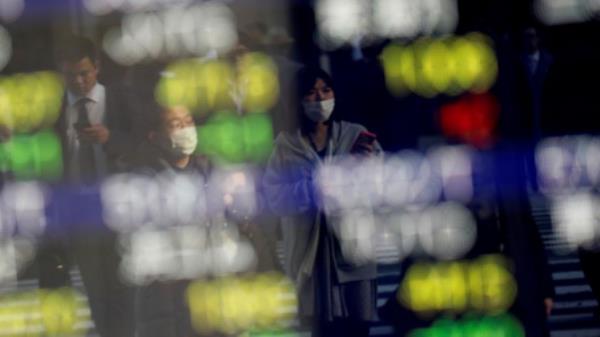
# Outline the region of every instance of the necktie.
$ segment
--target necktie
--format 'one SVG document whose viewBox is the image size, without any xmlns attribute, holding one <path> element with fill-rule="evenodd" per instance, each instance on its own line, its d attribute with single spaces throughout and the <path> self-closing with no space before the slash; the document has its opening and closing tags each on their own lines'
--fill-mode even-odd
<svg viewBox="0 0 600 337">
<path fill-rule="evenodd" d="M 91 182 L 97 177 L 97 173 L 94 152 L 93 143 L 80 138 L 78 155 L 79 167 L 79 174 L 81 182 Z M 83 128 L 90 126 L 90 122 L 87 105 L 91 100 L 87 98 L 82 98 L 75 104 L 77 105 L 78 119 L 76 124 L 79 132 Z"/>
<path fill-rule="evenodd" d="M 84 97 L 77 101 L 76 104 L 78 115 L 78 117 L 77 124 L 86 126 L 90 125 L 90 119 L 89 119 L 87 106 L 88 104 L 91 100 L 88 98 Z"/>
</svg>

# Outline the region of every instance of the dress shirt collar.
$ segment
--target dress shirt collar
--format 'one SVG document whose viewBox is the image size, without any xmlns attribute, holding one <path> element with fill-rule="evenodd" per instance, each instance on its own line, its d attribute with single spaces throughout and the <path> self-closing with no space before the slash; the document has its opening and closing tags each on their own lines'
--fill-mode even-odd
<svg viewBox="0 0 600 337">
<path fill-rule="evenodd" d="M 73 106 L 75 104 L 81 99 L 85 97 L 92 101 L 96 103 L 100 102 L 104 96 L 105 91 L 105 87 L 100 83 L 96 83 L 92 89 L 88 94 L 84 96 L 76 95 L 67 90 L 67 101 L 69 106 Z"/>
</svg>

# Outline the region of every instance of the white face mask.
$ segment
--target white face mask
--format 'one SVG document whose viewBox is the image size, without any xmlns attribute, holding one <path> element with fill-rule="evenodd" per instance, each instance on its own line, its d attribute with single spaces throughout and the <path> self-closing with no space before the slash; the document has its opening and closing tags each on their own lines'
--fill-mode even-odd
<svg viewBox="0 0 600 337">
<path fill-rule="evenodd" d="M 327 100 L 311 102 L 303 102 L 303 106 L 304 112 L 307 117 L 314 122 L 321 122 L 326 121 L 330 118 L 335 106 L 335 99 L 329 99 Z"/>
<path fill-rule="evenodd" d="M 172 154 L 179 155 L 191 155 L 195 151 L 197 144 L 197 132 L 195 127 L 190 126 L 175 131 L 169 136 L 170 140 L 170 146 L 169 150 Z"/>
</svg>

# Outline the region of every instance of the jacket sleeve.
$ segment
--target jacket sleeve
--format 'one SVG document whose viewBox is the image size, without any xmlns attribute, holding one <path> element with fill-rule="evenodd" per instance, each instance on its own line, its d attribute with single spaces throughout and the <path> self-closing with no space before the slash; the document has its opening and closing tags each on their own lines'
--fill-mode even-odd
<svg viewBox="0 0 600 337">
<path fill-rule="evenodd" d="M 310 210 L 315 204 L 313 179 L 310 170 L 299 165 L 294 165 L 291 156 L 281 143 L 276 142 L 274 151 L 271 156 L 263 179 L 263 183 L 266 202 L 273 213 L 280 215 L 287 215 L 305 212 Z"/>
</svg>

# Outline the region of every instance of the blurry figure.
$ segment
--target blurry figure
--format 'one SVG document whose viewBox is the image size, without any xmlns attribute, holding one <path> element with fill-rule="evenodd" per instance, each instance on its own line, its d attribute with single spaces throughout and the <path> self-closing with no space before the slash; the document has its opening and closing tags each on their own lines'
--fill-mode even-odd
<svg viewBox="0 0 600 337">
<path fill-rule="evenodd" d="M 223 180 L 207 157 L 195 154 L 198 141 L 195 121 L 189 110 L 184 106 L 163 107 L 153 103 L 144 112 L 146 141 L 141 146 L 136 156 L 135 163 L 136 171 L 151 178 L 163 179 L 183 174 L 198 178 L 203 177 L 208 184 L 207 190 L 212 192 L 207 201 L 208 215 L 195 217 L 191 223 L 171 223 L 172 227 L 155 228 L 167 241 L 174 242 L 172 234 L 188 232 L 186 252 L 181 253 L 182 257 L 193 258 L 195 253 L 204 255 L 184 264 L 194 264 L 204 273 L 194 276 L 168 277 L 137 288 L 135 298 L 135 318 L 138 337 L 164 336 L 181 337 L 195 336 L 205 330 L 212 331 L 210 326 L 199 329 L 190 323 L 190 310 L 186 301 L 186 292 L 193 278 L 201 276 L 218 277 L 221 269 L 223 274 L 233 273 L 227 269 L 224 257 L 215 254 L 225 255 L 228 251 L 219 248 L 223 241 L 230 240 L 229 244 L 234 246 L 234 253 L 243 252 L 244 256 L 234 256 L 240 264 L 244 258 L 254 259 L 254 254 L 259 255 L 258 272 L 274 269 L 275 261 L 264 261 L 275 258 L 262 250 L 268 249 L 261 229 L 250 224 L 255 219 L 247 219 L 243 221 L 230 215 L 228 206 L 235 202 L 233 194 L 218 195 L 221 191 L 218 185 L 224 182 L 214 180 L 215 175 Z M 169 257 L 174 254 L 164 245 L 160 251 L 152 251 L 151 245 L 147 253 L 156 254 L 154 258 L 159 259 L 158 254 Z M 228 310 L 225 303 L 215 303 L 213 311 Z M 243 326 L 245 322 L 230 322 L 231 328 Z M 211 313 L 200 313 L 201 316 L 210 321 Z M 207 236 L 191 237 L 198 231 Z M 191 300 L 202 302 L 206 298 L 194 298 Z M 195 188 L 205 188 L 204 184 L 200 183 Z M 246 238 L 252 243 L 253 248 L 246 243 Z M 246 272 L 251 270 L 244 269 L 240 272 Z"/>
<path fill-rule="evenodd" d="M 546 122 L 549 116 L 544 116 L 548 79 L 554 60 L 551 54 L 546 50 L 542 48 L 542 42 L 538 30 L 532 26 L 528 26 L 520 32 L 520 45 L 515 62 L 516 69 L 515 76 L 515 91 L 517 107 L 513 121 L 506 124 L 506 134 L 517 138 L 522 138 L 524 148 L 524 164 L 529 185 L 536 192 L 538 188 L 535 165 L 534 154 L 535 145 L 548 133 Z"/>
<path fill-rule="evenodd" d="M 495 162 L 491 164 L 495 175 L 496 195 L 500 219 L 506 242 L 503 243 L 508 255 L 515 261 L 515 275 L 519 288 L 519 293 L 514 310 L 523 323 L 528 336 L 547 336 L 546 318 L 552 311 L 554 294 L 551 277 L 541 240 L 531 215 L 531 207 L 526 186 L 537 192 L 538 188 L 535 154 L 536 143 L 548 134 L 548 89 L 552 83 L 554 58 L 543 46 L 543 42 L 538 29 L 534 26 L 527 26 L 519 32 L 517 52 L 513 60 L 514 71 L 512 81 L 509 81 L 511 97 L 504 100 L 501 115 L 503 126 L 501 133 L 502 141 L 495 152 Z"/>
<path fill-rule="evenodd" d="M 64 181 L 79 187 L 97 182 L 108 174 L 124 168 L 122 160 L 134 150 L 136 141 L 133 131 L 134 113 L 121 88 L 108 88 L 97 82 L 100 68 L 94 43 L 85 37 L 71 36 L 58 49 L 58 65 L 64 77 L 66 89 L 63 100 L 63 107 L 55 128 L 62 140 L 64 159 Z M 117 249 L 116 234 L 105 226 L 93 226 L 89 223 L 64 223 L 59 218 L 58 223 L 62 228 L 48 228 L 45 242 L 38 252 L 40 271 L 40 286 L 44 288 L 64 287 L 70 284 L 70 270 L 73 263 L 80 269 L 95 325 L 101 337 L 129 337 L 133 335 L 131 289 L 119 278 L 118 269 L 120 259 Z M 74 213 L 92 221 L 96 210 L 86 207 L 89 195 L 84 188 L 79 190 L 78 208 L 65 208 L 65 218 L 73 218 Z M 70 230 L 65 236 L 64 227 Z"/>
<path fill-rule="evenodd" d="M 304 323 L 312 323 L 313 336 L 369 336 L 369 322 L 376 319 L 376 266 L 374 262 L 356 263 L 342 253 L 340 239 L 333 234 L 334 220 L 324 213 L 313 177 L 314 171 L 318 165 L 333 158 L 353 153 L 368 156 L 378 155 L 382 150 L 376 140 L 358 139 L 366 131 L 363 126 L 335 120 L 336 109 L 335 92 L 331 77 L 320 69 L 304 69 L 299 72 L 298 90 L 301 104 L 298 108 L 299 128 L 293 132 L 283 132 L 278 136 L 264 179 L 268 203 L 274 212 L 282 216 L 282 226 L 286 273 L 296 284 L 299 300 L 299 314 Z"/>
<path fill-rule="evenodd" d="M 206 158 L 193 155 L 197 145 L 197 137 L 194 119 L 187 108 L 180 106 L 164 108 L 155 104 L 151 104 L 144 113 L 146 141 L 142 143 L 134 161 L 134 165 L 139 172 L 153 178 L 160 174 L 175 175 L 180 173 L 197 174 L 207 176 L 210 170 L 210 164 Z M 138 288 L 135 293 L 135 317 L 129 317 L 135 321 L 137 336 L 142 337 L 161 337 L 165 336 L 176 337 L 185 337 L 194 335 L 189 316 L 189 311 L 185 302 L 185 290 L 189 284 L 188 280 L 156 282 Z"/>
<path fill-rule="evenodd" d="M 514 277 L 517 283 L 517 297 L 510 312 L 521 321 L 527 336 L 549 336 L 547 320 L 553 310 L 555 293 L 545 251 L 540 234 L 534 221 L 526 187 L 527 176 L 522 168 L 522 156 L 515 152 L 511 145 L 501 144 L 492 151 L 480 152 L 478 173 L 475 177 L 476 190 L 479 190 L 474 206 L 483 227 L 479 232 L 482 240 L 479 250 L 485 252 L 489 249 L 496 249 L 512 261 Z"/>
<path fill-rule="evenodd" d="M 531 128 L 533 140 L 536 142 L 540 140 L 543 134 L 542 117 L 542 103 L 545 84 L 549 72 L 554 60 L 551 54 L 541 46 L 541 38 L 536 28 L 532 27 L 527 27 L 522 32 L 522 44 L 520 54 L 520 65 L 526 78 L 526 84 L 530 100 Z"/>
<path fill-rule="evenodd" d="M 195 121 L 187 107 L 179 106 L 165 108 L 157 105 L 152 105 L 144 112 L 146 141 L 141 144 L 136 154 L 133 165 L 136 169 L 140 169 L 148 175 L 153 176 L 164 171 L 175 173 L 182 172 L 199 173 L 203 175 L 208 174 L 210 166 L 207 158 L 194 155 L 198 141 Z"/>
<path fill-rule="evenodd" d="M 472 177 L 474 197 L 464 206 L 469 208 L 477 222 L 477 238 L 474 245 L 465 257 L 468 262 L 482 256 L 497 255 L 506 257 L 510 264 L 507 270 L 511 271 L 516 283 L 516 289 L 501 289 L 496 295 L 505 300 L 516 290 L 516 296 L 508 311 L 520 321 L 527 336 L 545 337 L 550 336 L 546 320 L 552 311 L 554 294 L 553 284 L 542 241 L 531 213 L 531 208 L 524 182 L 525 176 L 522 167 L 522 156 L 509 150 L 513 148 L 499 147 L 493 150 L 482 150 L 474 152 Z M 380 310 L 380 318 L 390 321 L 395 325 L 397 336 L 403 336 L 413 329 L 431 325 L 435 319 L 442 318 L 447 312 L 432 313 L 426 317 L 418 315 L 399 303 L 393 296 Z M 473 286 L 468 277 L 459 284 L 471 290 Z M 405 267 L 414 261 L 407 260 Z"/>
</svg>

